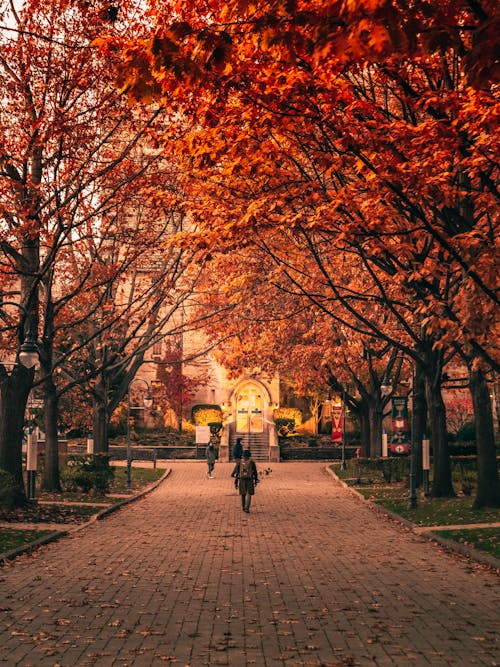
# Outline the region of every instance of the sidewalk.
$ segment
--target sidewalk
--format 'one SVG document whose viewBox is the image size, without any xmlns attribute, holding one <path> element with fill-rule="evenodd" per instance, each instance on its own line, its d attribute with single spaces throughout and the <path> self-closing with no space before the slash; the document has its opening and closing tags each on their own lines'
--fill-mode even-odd
<svg viewBox="0 0 500 667">
<path fill-rule="evenodd" d="M 207 479 L 205 462 L 171 462 L 172 474 L 154 492 L 99 521 L 0 570 L 1 643 L 0 664 L 27 667 L 96 665 L 106 667 L 134 665 L 285 667 L 369 665 L 388 666 L 500 665 L 499 628 L 500 588 L 497 573 L 449 551 L 373 510 L 340 485 L 324 470 L 324 463 L 277 463 L 270 475 L 263 475 L 249 515 L 243 513 L 230 476 L 231 464 L 216 463 L 216 479 Z"/>
</svg>

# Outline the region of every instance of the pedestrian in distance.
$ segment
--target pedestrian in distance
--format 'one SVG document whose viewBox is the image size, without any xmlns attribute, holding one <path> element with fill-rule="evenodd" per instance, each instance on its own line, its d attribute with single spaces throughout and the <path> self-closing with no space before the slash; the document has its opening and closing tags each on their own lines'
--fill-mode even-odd
<svg viewBox="0 0 500 667">
<path fill-rule="evenodd" d="M 209 443 L 206 449 L 206 457 L 208 469 L 207 472 L 207 477 L 212 478 L 215 465 L 216 455 L 216 450 L 213 443 Z"/>
<path fill-rule="evenodd" d="M 243 453 L 242 437 L 238 437 L 235 444 L 233 448 L 233 458 L 236 464 L 239 464 L 241 460 Z M 235 487 L 238 488 L 238 480 L 235 476 Z"/>
<path fill-rule="evenodd" d="M 242 459 L 235 466 L 231 474 L 231 476 L 236 478 L 238 485 L 243 511 L 249 514 L 252 497 L 255 492 L 255 487 L 259 482 L 257 468 L 255 463 L 251 456 L 251 451 L 247 449 L 243 451 Z"/>
</svg>

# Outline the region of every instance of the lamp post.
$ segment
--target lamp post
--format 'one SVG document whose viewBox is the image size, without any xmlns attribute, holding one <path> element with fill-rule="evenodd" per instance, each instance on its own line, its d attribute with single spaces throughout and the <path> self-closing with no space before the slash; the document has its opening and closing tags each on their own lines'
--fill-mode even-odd
<svg viewBox="0 0 500 667">
<path fill-rule="evenodd" d="M 132 480 L 131 475 L 132 460 L 131 455 L 131 445 L 130 422 L 130 416 L 131 410 L 138 410 L 151 407 L 153 403 L 153 400 L 151 396 L 149 383 L 145 379 L 139 378 L 134 378 L 129 384 L 127 390 L 127 487 L 130 488 Z M 132 406 L 130 398 L 130 389 L 134 383 L 139 381 L 144 383 L 147 388 L 147 393 L 143 400 L 143 406 Z"/>
<path fill-rule="evenodd" d="M 342 427 L 342 444 L 341 463 L 340 470 L 346 470 L 345 448 L 346 440 L 346 392 L 344 389 L 343 393 L 342 400 L 343 405 L 342 406 L 343 411 L 342 414 L 342 418 L 343 422 Z"/>
<path fill-rule="evenodd" d="M 0 307 L 7 306 L 14 306 L 20 309 L 25 316 L 28 323 L 28 330 L 24 337 L 23 341 L 19 348 L 18 357 L 21 364 L 28 369 L 33 367 L 39 362 L 39 350 L 36 341 L 36 333 L 33 329 L 32 325 L 32 321 L 28 312 L 24 306 L 16 302 L 2 301 L 0 296 Z"/>
<path fill-rule="evenodd" d="M 413 361 L 407 357 L 401 356 L 402 361 L 408 362 L 411 368 L 412 378 L 412 416 L 410 428 L 410 445 L 409 462 L 410 466 L 409 479 L 409 488 L 408 509 L 415 509 L 417 506 L 416 481 L 416 443 L 415 438 L 416 434 L 415 405 L 415 365 Z M 389 380 L 386 376 L 381 383 L 380 390 L 382 395 L 386 396 L 391 393 L 393 388 Z"/>
<path fill-rule="evenodd" d="M 34 368 L 39 360 L 39 350 L 36 341 L 36 331 L 34 330 L 32 320 L 29 313 L 25 307 L 19 303 L 10 301 L 3 301 L 1 293 L 0 295 L 0 309 L 4 306 L 13 306 L 21 310 L 25 317 L 28 324 L 28 329 L 20 346 L 18 351 L 17 356 L 21 365 L 28 369 Z M 29 424 L 27 438 L 27 462 L 26 466 L 27 474 L 27 495 L 28 499 L 35 499 L 35 482 L 37 466 L 37 440 L 34 432 L 30 404 L 29 415 Z M 0 316 L 5 319 L 7 318 L 0 310 Z"/>
</svg>

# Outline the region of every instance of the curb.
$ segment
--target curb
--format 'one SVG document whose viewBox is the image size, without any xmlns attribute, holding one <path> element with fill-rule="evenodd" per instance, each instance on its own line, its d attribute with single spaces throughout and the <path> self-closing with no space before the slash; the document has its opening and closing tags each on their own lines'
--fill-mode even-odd
<svg viewBox="0 0 500 667">
<path fill-rule="evenodd" d="M 88 521 L 68 530 L 54 531 L 46 536 L 24 545 L 19 548 L 0 553 L 0 567 L 4 565 L 6 562 L 11 561 L 20 556 L 31 553 L 40 547 L 60 539 L 65 536 L 72 535 L 90 526 L 97 521 L 102 520 L 110 514 L 120 509 L 125 506 L 142 498 L 154 490 L 164 481 L 169 477 L 173 470 L 167 468 L 163 476 L 135 495 L 125 499 L 116 504 L 102 510 L 92 516 Z"/>
<path fill-rule="evenodd" d="M 405 526 L 415 534 L 421 536 L 430 541 L 437 543 L 444 548 L 467 557 L 481 564 L 489 567 L 500 572 L 500 560 L 490 555 L 456 541 L 438 535 L 432 531 L 432 527 L 425 531 L 417 530 L 418 526 L 412 522 L 389 510 L 380 505 L 369 500 L 355 489 L 342 481 L 328 465 L 325 469 L 338 483 L 346 489 L 354 496 L 366 504 L 372 509 Z"/>
<path fill-rule="evenodd" d="M 13 560 L 19 556 L 33 552 L 40 547 L 55 541 L 69 534 L 69 531 L 54 531 L 48 535 L 26 544 L 16 549 L 10 550 L 6 552 L 0 553 L 0 566 L 3 566 L 7 562 Z"/>
</svg>

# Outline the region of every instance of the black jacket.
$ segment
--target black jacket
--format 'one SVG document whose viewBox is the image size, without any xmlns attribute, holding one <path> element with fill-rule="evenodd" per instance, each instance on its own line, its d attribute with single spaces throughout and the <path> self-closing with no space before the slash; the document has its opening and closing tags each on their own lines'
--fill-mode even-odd
<svg viewBox="0 0 500 667">
<path fill-rule="evenodd" d="M 233 448 L 233 458 L 236 459 L 241 459 L 242 457 L 243 452 L 243 448 L 241 443 L 236 443 Z"/>
</svg>

